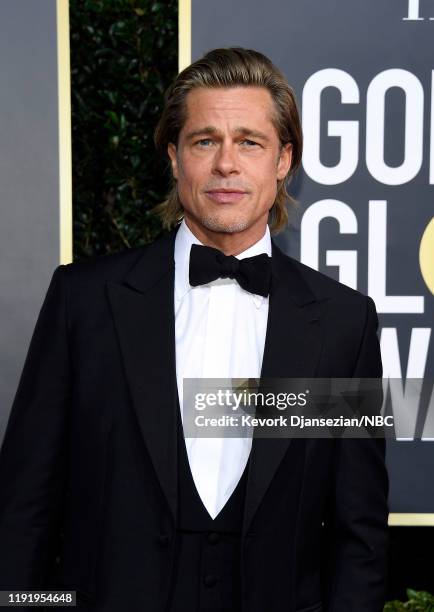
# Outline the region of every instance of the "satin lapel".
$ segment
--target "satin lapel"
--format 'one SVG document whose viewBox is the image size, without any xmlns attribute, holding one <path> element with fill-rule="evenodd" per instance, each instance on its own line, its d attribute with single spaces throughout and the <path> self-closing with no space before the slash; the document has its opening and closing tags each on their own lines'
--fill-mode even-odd
<svg viewBox="0 0 434 612">
<path fill-rule="evenodd" d="M 293 262 L 282 253 L 273 243 L 273 255 L 272 259 L 273 273 L 272 289 L 270 294 L 268 319 L 261 378 L 305 378 L 314 377 L 322 346 L 320 322 L 321 306 Z M 250 458 L 243 526 L 243 533 L 246 533 L 270 483 L 291 442 L 289 438 L 264 439 L 254 437 Z"/>
<path fill-rule="evenodd" d="M 133 406 L 137 416 L 140 429 L 160 483 L 176 521 L 177 513 L 177 403 L 174 307 L 174 262 L 173 253 L 175 231 L 146 248 L 143 254 L 127 275 L 122 284 L 106 283 Z"/>
</svg>

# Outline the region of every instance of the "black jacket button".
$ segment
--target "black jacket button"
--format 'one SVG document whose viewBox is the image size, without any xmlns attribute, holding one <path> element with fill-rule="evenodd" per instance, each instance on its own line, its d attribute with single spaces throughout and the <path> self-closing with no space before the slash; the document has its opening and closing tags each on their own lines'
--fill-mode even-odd
<svg viewBox="0 0 434 612">
<path fill-rule="evenodd" d="M 165 534 L 160 534 L 158 538 L 158 540 L 161 546 L 166 547 L 170 543 L 170 539 L 169 535 Z"/>
<path fill-rule="evenodd" d="M 210 587 L 214 586 L 217 582 L 217 578 L 215 575 L 209 574 L 204 576 L 203 582 L 206 587 Z"/>
<path fill-rule="evenodd" d="M 210 532 L 208 536 L 208 542 L 213 545 L 217 544 L 219 542 L 220 538 L 219 534 L 214 532 Z"/>
</svg>

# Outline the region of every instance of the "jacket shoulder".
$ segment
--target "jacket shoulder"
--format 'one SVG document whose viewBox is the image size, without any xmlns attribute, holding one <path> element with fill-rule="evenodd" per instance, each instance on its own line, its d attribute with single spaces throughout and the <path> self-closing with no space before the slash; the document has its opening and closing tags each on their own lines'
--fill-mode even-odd
<svg viewBox="0 0 434 612">
<path fill-rule="evenodd" d="M 69 277 L 76 279 L 85 279 L 86 277 L 96 279 L 104 277 L 115 280 L 119 274 L 125 273 L 135 262 L 140 257 L 145 253 L 149 245 L 127 249 L 116 253 L 108 254 L 92 257 L 88 259 L 71 263 L 65 265 Z"/>
<path fill-rule="evenodd" d="M 63 266 L 69 282 L 74 286 L 80 286 L 81 289 L 85 286 L 96 286 L 110 282 L 121 282 L 128 273 L 136 264 L 140 259 L 148 257 L 151 259 L 156 246 L 164 240 L 164 236 L 149 244 L 127 249 L 116 253 L 108 254 L 95 257 L 82 261 L 67 264 Z"/>
<path fill-rule="evenodd" d="M 312 268 L 285 254 L 282 255 L 287 259 L 288 265 L 292 267 L 308 286 L 318 301 L 331 298 L 334 300 L 341 301 L 345 303 L 361 303 L 366 304 L 367 296 L 360 291 L 352 288 L 329 276 Z"/>
</svg>

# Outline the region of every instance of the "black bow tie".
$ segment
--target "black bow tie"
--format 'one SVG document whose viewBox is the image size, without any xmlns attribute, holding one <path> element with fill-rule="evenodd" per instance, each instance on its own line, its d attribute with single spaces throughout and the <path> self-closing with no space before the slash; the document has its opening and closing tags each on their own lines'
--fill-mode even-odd
<svg viewBox="0 0 434 612">
<path fill-rule="evenodd" d="M 266 253 L 238 260 L 235 256 L 227 256 L 217 249 L 205 246 L 193 244 L 190 253 L 189 280 L 191 286 L 196 286 L 206 284 L 220 278 L 234 278 L 242 288 L 251 293 L 267 297 L 270 291 L 271 277 L 271 259 Z"/>
</svg>

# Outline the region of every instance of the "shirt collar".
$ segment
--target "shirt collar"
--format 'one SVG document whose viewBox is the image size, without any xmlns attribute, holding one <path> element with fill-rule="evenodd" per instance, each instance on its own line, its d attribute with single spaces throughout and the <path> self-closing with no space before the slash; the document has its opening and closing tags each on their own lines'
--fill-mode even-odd
<svg viewBox="0 0 434 612">
<path fill-rule="evenodd" d="M 183 218 L 175 238 L 174 258 L 175 260 L 175 296 L 177 301 L 181 301 L 186 294 L 194 288 L 189 284 L 189 262 L 191 246 L 195 244 L 203 245 L 191 231 Z M 265 234 L 261 239 L 244 251 L 236 256 L 238 259 L 242 259 L 264 253 L 271 257 L 272 253 L 271 235 L 267 224 Z M 259 308 L 265 299 L 269 299 L 259 295 L 251 294 L 256 307 Z"/>
</svg>

